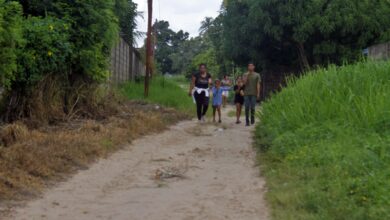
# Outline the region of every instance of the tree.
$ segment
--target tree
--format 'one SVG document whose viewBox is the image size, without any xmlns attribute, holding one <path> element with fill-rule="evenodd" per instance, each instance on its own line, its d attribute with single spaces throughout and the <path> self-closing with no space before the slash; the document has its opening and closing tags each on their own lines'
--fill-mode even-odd
<svg viewBox="0 0 390 220">
<path fill-rule="evenodd" d="M 213 48 L 217 62 L 219 63 L 220 67 L 219 66 L 220 74 L 224 75 L 230 71 L 231 63 L 232 63 L 230 59 L 225 55 L 224 50 L 224 46 L 223 41 L 224 43 L 224 37 L 223 33 L 224 31 L 223 22 L 223 18 L 224 14 L 221 14 L 215 18 L 211 20 L 211 23 L 206 27 L 208 28 L 203 28 L 204 30 L 203 34 L 201 35 L 206 43 L 208 41 L 208 45 Z M 204 20 L 208 20 L 207 18 Z"/>
<path fill-rule="evenodd" d="M 11 82 L 15 79 L 15 75 L 17 70 L 17 48 L 23 43 L 22 34 L 22 27 L 21 6 L 14 2 L 5 2 L 4 0 L 0 0 L 0 86 L 8 88 L 11 86 Z"/>
<path fill-rule="evenodd" d="M 265 68 L 277 65 L 287 65 L 293 67 L 300 67 L 304 69 L 317 65 L 326 65 L 330 63 L 340 64 L 346 61 L 352 62 L 360 58 L 362 49 L 381 40 L 389 40 L 388 35 L 390 27 L 390 2 L 385 0 L 372 1 L 338 0 L 315 0 L 305 1 L 301 0 L 287 1 L 257 0 L 230 0 L 225 2 L 224 21 L 224 46 L 226 54 L 233 59 L 237 59 L 241 63 L 252 58 L 257 60 Z"/>
<path fill-rule="evenodd" d="M 176 51 L 169 56 L 172 61 L 172 67 L 173 71 L 177 74 L 183 74 L 187 75 L 193 73 L 196 69 L 194 70 L 192 67 L 192 62 L 195 56 L 196 56 L 206 50 L 210 47 L 204 39 L 203 37 L 199 37 L 192 38 L 187 40 L 182 43 Z"/>
<path fill-rule="evenodd" d="M 209 72 L 214 77 L 220 77 L 221 69 L 221 68 L 217 60 L 216 54 L 214 49 L 212 47 L 208 49 L 199 54 L 193 58 L 190 68 L 191 72 L 193 73 L 197 71 L 198 71 L 200 63 L 201 64 L 206 64 Z"/>
<path fill-rule="evenodd" d="M 205 34 L 211 27 L 213 25 L 214 19 L 211 17 L 207 17 L 201 22 L 201 26 L 199 30 L 200 34 L 201 35 Z"/>
<path fill-rule="evenodd" d="M 137 44 L 136 43 L 136 38 L 140 36 L 141 34 L 140 32 L 136 31 L 137 27 L 137 23 L 136 18 L 138 16 L 142 16 L 142 14 L 141 13 L 137 11 L 137 4 L 135 3 L 131 0 L 115 0 L 115 14 L 118 16 L 119 20 L 120 31 L 123 38 L 128 42 L 133 45 Z"/>
<path fill-rule="evenodd" d="M 118 19 L 113 12 L 114 4 L 113 0 L 108 1 L 106 0 L 84 1 L 80 0 L 73 1 L 61 0 L 56 2 L 55 9 L 48 14 L 62 19 L 71 24 L 70 35 L 70 40 L 72 43 L 74 48 L 77 48 L 71 56 L 72 74 L 76 74 L 80 76 L 85 77 L 89 80 L 100 82 L 105 81 L 109 75 L 109 60 L 111 49 L 116 41 L 119 29 L 118 26 Z"/>
<path fill-rule="evenodd" d="M 187 41 L 189 37 L 189 33 L 185 32 L 181 30 L 176 33 L 176 32 L 170 29 L 169 22 L 165 21 L 156 21 L 153 26 L 154 31 L 156 35 L 156 43 L 155 58 L 157 62 L 160 69 L 159 70 L 162 74 L 169 73 L 173 74 L 177 73 L 173 68 L 173 59 L 172 61 L 173 54 L 181 54 L 181 47 L 183 43 Z"/>
</svg>

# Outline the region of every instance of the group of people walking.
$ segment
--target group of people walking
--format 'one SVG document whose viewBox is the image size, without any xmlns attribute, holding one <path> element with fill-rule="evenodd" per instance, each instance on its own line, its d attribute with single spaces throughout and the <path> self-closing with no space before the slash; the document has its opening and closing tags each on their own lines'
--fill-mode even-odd
<svg viewBox="0 0 390 220">
<path fill-rule="evenodd" d="M 210 98 L 212 97 L 213 118 L 213 122 L 217 122 L 216 117 L 218 112 L 218 122 L 222 124 L 221 112 L 221 108 L 226 106 L 229 95 L 229 91 L 235 91 L 234 101 L 236 106 L 236 116 L 237 118 L 236 123 L 241 124 L 241 116 L 243 105 L 245 108 L 245 117 L 246 127 L 255 124 L 255 107 L 257 102 L 260 98 L 260 85 L 261 79 L 260 74 L 255 72 L 255 63 L 248 63 L 248 72 L 241 76 L 237 77 L 236 82 L 234 87 L 232 87 L 232 83 L 228 76 L 224 76 L 222 80 L 217 79 L 213 80 L 211 75 L 207 72 L 207 67 L 204 63 L 199 66 L 199 72 L 193 75 L 189 91 L 189 96 L 193 97 L 195 104 L 196 102 L 197 115 L 199 122 L 205 122 L 205 117 L 209 108 Z"/>
</svg>

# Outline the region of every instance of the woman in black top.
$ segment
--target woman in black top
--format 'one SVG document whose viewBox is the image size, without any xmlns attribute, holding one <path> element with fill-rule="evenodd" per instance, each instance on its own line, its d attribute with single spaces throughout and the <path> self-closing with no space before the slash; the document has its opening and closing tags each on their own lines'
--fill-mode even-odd
<svg viewBox="0 0 390 220">
<path fill-rule="evenodd" d="M 240 119 L 242 110 L 242 107 L 244 103 L 244 91 L 245 87 L 241 78 L 240 76 L 238 79 L 237 77 L 237 82 L 235 86 L 234 85 L 235 96 L 235 100 L 234 100 L 236 107 L 236 115 L 237 119 L 236 124 L 240 124 L 241 123 Z"/>
<path fill-rule="evenodd" d="M 209 87 L 212 83 L 211 75 L 207 72 L 207 68 L 205 64 L 201 64 L 199 67 L 199 73 L 193 75 L 190 87 L 189 95 L 194 97 L 194 98 L 196 102 L 197 110 L 197 114 L 198 120 L 204 122 L 205 120 L 205 116 L 207 112 L 210 98 Z"/>
</svg>

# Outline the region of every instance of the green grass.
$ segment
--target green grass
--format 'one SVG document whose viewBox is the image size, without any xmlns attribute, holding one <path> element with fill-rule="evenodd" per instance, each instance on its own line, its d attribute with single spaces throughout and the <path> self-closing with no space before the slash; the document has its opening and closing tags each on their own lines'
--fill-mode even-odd
<svg viewBox="0 0 390 220">
<path fill-rule="evenodd" d="M 288 87 L 265 103 L 260 117 L 262 121 L 256 132 L 256 144 L 261 151 L 259 158 L 262 167 L 262 171 L 267 180 L 268 190 L 267 197 L 272 209 L 272 215 L 274 219 L 295 219 L 304 220 L 308 219 L 351 220 L 375 220 L 390 219 L 390 62 L 363 62 L 358 64 L 341 67 L 333 67 L 312 72 L 299 79 L 290 80 Z"/>
<path fill-rule="evenodd" d="M 190 83 L 190 79 L 186 78 L 186 76 L 184 75 L 176 75 L 172 76 L 169 80 L 176 82 L 177 84 L 184 85 L 188 86 Z"/>
<path fill-rule="evenodd" d="M 144 96 L 144 87 L 143 83 L 139 83 L 131 82 L 125 84 L 121 87 L 121 91 L 124 96 L 131 100 L 136 100 L 145 101 L 158 104 L 167 107 L 171 107 L 183 112 L 187 113 L 191 113 L 194 107 L 192 100 L 188 95 L 188 93 L 182 88 L 175 81 L 170 79 L 166 79 L 162 77 L 158 77 L 153 79 L 150 86 L 150 90 L 149 97 L 145 99 Z"/>
</svg>

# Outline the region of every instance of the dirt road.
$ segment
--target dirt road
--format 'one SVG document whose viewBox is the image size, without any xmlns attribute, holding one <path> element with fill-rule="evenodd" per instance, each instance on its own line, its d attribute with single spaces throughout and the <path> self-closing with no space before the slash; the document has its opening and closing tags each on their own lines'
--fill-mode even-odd
<svg viewBox="0 0 390 220">
<path fill-rule="evenodd" d="M 90 169 L 81 171 L 69 180 L 46 192 L 40 199 L 30 202 L 24 207 L 12 210 L 8 219 L 43 220 L 93 220 L 97 219 L 128 220 L 217 220 L 221 219 L 242 220 L 259 220 L 268 219 L 268 212 L 263 198 L 264 190 L 264 179 L 259 176 L 259 169 L 255 165 L 255 153 L 252 148 L 251 128 L 247 128 L 242 125 L 234 125 L 234 119 L 226 117 L 228 110 L 224 110 L 224 122 L 221 126 L 210 123 L 200 125 L 194 121 L 183 122 L 160 134 L 145 137 L 136 141 L 131 145 L 113 155 L 94 164 Z"/>
</svg>

